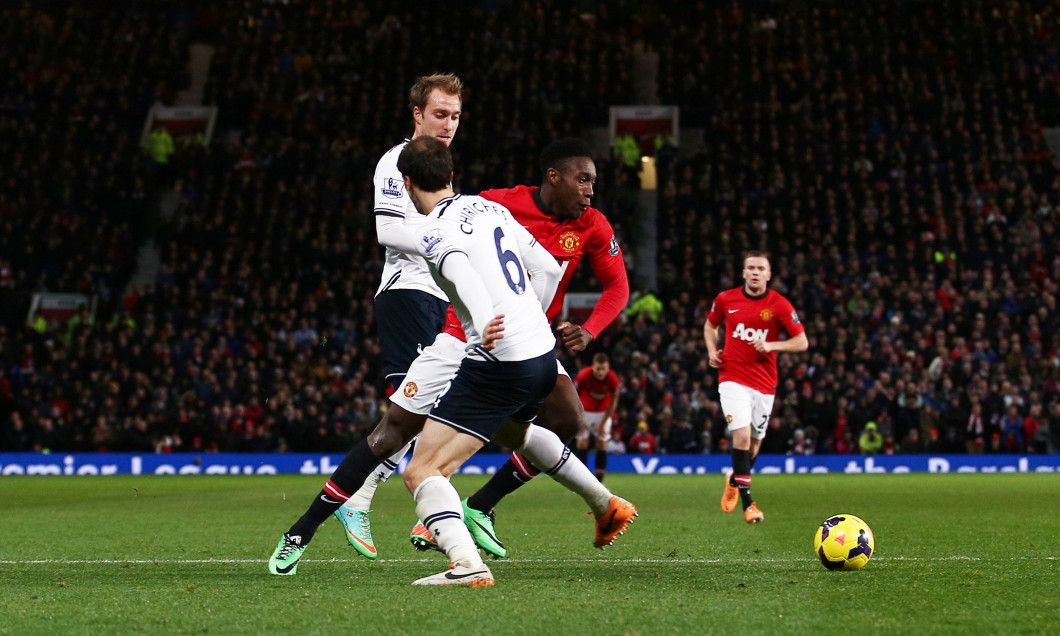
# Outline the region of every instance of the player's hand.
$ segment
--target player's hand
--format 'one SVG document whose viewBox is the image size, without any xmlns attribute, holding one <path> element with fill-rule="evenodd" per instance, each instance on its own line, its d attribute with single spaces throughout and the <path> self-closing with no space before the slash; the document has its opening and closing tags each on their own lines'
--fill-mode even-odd
<svg viewBox="0 0 1060 636">
<path fill-rule="evenodd" d="M 577 353 L 583 351 L 592 342 L 594 338 L 592 334 L 579 325 L 564 321 L 557 325 L 557 330 L 565 346 L 573 352 Z"/>
<path fill-rule="evenodd" d="M 762 354 L 768 354 L 771 350 L 768 342 L 763 339 L 756 339 L 751 343 L 754 349 L 758 352 Z"/>
<path fill-rule="evenodd" d="M 504 315 L 498 315 L 489 321 L 482 336 L 483 341 L 482 345 L 484 349 L 489 350 L 495 349 L 496 341 L 503 338 L 503 333 L 504 329 L 503 322 Z"/>
<path fill-rule="evenodd" d="M 710 367 L 715 368 L 721 368 L 723 363 L 722 350 L 717 350 L 714 354 L 710 355 L 708 362 Z"/>
</svg>

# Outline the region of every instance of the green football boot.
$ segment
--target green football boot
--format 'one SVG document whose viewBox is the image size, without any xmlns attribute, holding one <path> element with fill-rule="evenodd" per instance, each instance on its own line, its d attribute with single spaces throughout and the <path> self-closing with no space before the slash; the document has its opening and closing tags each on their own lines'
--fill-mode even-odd
<svg viewBox="0 0 1060 636">
<path fill-rule="evenodd" d="M 307 546 L 302 544 L 302 537 L 283 534 L 269 562 L 269 572 L 274 575 L 292 575 L 296 573 L 298 563 Z"/>
<path fill-rule="evenodd" d="M 378 559 L 377 550 L 372 537 L 369 513 L 355 510 L 346 507 L 342 507 L 333 513 L 344 529 L 346 538 L 350 545 L 356 549 L 359 554 L 371 560 Z"/>
<path fill-rule="evenodd" d="M 472 535 L 478 547 L 498 558 L 504 558 L 507 554 L 507 550 L 496 535 L 494 527 L 495 516 L 493 511 L 483 513 L 468 506 L 468 498 L 462 501 L 465 525 Z"/>
</svg>

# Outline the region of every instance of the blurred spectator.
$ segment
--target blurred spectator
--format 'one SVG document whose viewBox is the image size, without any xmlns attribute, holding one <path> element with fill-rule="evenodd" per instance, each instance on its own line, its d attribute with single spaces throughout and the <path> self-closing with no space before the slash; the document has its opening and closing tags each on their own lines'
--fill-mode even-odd
<svg viewBox="0 0 1060 636">
<path fill-rule="evenodd" d="M 858 444 L 861 454 L 866 455 L 871 455 L 878 454 L 881 450 L 883 446 L 883 438 L 879 433 L 875 422 L 870 421 L 866 424 L 863 432 L 858 440 Z"/>
<path fill-rule="evenodd" d="M 648 423 L 644 421 L 640 421 L 637 426 L 637 430 L 630 439 L 628 445 L 629 452 L 640 454 L 651 454 L 656 452 L 657 444 L 654 434 L 650 431 Z"/>
<path fill-rule="evenodd" d="M 173 138 L 166 128 L 160 124 L 156 124 L 145 142 L 145 150 L 158 167 L 163 167 L 168 165 L 172 156 L 175 151 L 175 146 Z"/>
<path fill-rule="evenodd" d="M 1006 414 L 1002 422 L 1002 431 L 1004 446 L 1011 452 L 1024 446 L 1024 418 L 1019 415 L 1019 407 L 1015 404 L 1011 404 L 1006 410 Z"/>
<path fill-rule="evenodd" d="M 978 403 L 974 403 L 965 430 L 965 451 L 970 454 L 975 453 L 982 453 L 984 450 L 986 429 L 982 414 L 982 405 Z"/>
<path fill-rule="evenodd" d="M 815 450 L 807 438 L 804 430 L 800 428 L 794 430 L 792 436 L 788 441 L 788 455 L 813 455 Z"/>
<path fill-rule="evenodd" d="M 906 433 L 906 437 L 901 441 L 901 452 L 911 454 L 917 454 L 925 452 L 920 435 L 920 428 L 912 428 Z M 978 452 L 982 452 L 981 448 Z"/>
</svg>

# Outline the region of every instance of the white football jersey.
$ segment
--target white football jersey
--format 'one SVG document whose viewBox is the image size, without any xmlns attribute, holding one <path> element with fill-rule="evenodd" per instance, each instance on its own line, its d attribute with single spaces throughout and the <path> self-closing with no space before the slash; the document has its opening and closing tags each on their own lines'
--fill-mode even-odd
<svg viewBox="0 0 1060 636">
<path fill-rule="evenodd" d="M 439 285 L 448 295 L 466 334 L 468 356 L 477 359 L 512 361 L 532 359 L 554 350 L 556 341 L 538 298 L 530 284 L 530 278 L 522 255 L 537 246 L 536 239 L 514 219 L 505 207 L 478 196 L 455 195 L 440 201 L 426 218 L 419 247 Z M 455 253 L 463 253 L 483 285 L 492 306 L 491 316 L 505 315 L 503 336 L 491 352 L 481 348 L 482 336 L 476 329 L 465 301 L 458 296 L 454 282 L 440 275 L 446 259 Z"/>
<path fill-rule="evenodd" d="M 425 217 L 417 212 L 405 189 L 402 175 L 397 166 L 398 157 L 410 139 L 406 139 L 383 155 L 377 164 L 374 176 L 374 215 L 400 218 L 410 228 L 413 234 L 418 234 L 418 228 L 424 221 Z M 376 294 L 392 289 L 408 289 L 424 291 L 444 300 L 449 299 L 435 282 L 423 257 L 386 246 L 382 278 Z"/>
</svg>

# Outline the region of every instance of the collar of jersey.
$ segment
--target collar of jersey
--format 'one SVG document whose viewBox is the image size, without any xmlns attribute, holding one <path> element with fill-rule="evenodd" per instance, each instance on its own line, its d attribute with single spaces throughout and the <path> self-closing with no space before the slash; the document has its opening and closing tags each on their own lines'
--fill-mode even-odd
<svg viewBox="0 0 1060 636">
<path fill-rule="evenodd" d="M 768 285 L 762 294 L 755 296 L 748 294 L 746 286 L 742 286 L 741 289 L 742 294 L 747 298 L 751 300 L 759 300 L 763 299 L 767 296 L 769 292 Z"/>
<path fill-rule="evenodd" d="M 432 210 L 432 213 L 436 211 L 438 216 L 441 217 L 448 205 L 450 204 L 462 195 L 455 193 L 451 196 L 438 201 Z"/>
<path fill-rule="evenodd" d="M 540 187 L 531 190 L 531 195 L 536 207 L 543 213 L 554 218 L 556 216 L 548 205 L 544 203 L 540 193 L 541 189 Z"/>
</svg>

